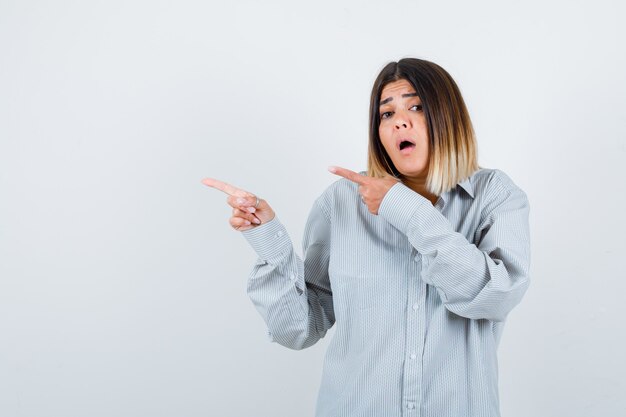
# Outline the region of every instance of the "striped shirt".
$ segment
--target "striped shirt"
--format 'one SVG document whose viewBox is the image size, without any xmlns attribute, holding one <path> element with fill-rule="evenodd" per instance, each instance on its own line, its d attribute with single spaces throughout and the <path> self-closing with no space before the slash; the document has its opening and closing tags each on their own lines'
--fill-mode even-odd
<svg viewBox="0 0 626 417">
<path fill-rule="evenodd" d="M 248 294 L 267 324 L 270 339 L 293 350 L 312 346 L 335 324 L 336 330 L 326 353 L 316 412 L 317 417 L 494 417 L 499 415 L 497 348 L 507 314 L 519 303 L 528 286 L 530 257 L 528 216 L 529 206 L 526 194 L 501 170 L 481 169 L 439 198 L 435 205 L 403 184 L 397 183 L 387 192 L 376 215 L 371 214 L 360 198 L 357 184 L 341 179 L 329 186 L 314 204 L 306 225 L 303 240 L 303 261 L 295 252 L 287 232 L 277 218 L 243 233 L 259 257 L 248 280 Z"/>
</svg>

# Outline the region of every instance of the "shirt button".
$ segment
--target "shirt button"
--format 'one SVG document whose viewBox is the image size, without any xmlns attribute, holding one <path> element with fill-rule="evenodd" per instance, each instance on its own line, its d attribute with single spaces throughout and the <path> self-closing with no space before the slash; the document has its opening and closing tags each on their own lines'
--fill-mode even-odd
<svg viewBox="0 0 626 417">
<path fill-rule="evenodd" d="M 415 358 L 416 360 L 416 354 L 414 353 L 410 355 L 410 358 L 414 360 Z"/>
<path fill-rule="evenodd" d="M 415 408 L 415 404 L 413 402 L 409 402 L 408 404 L 407 402 L 407 408 L 411 410 Z"/>
<path fill-rule="evenodd" d="M 419 304 L 418 303 L 414 303 L 412 307 L 414 309 L 412 310 L 417 310 L 419 308 Z"/>
<path fill-rule="evenodd" d="M 283 235 L 283 231 L 278 231 L 275 236 L 277 237 L 281 237 Z"/>
<path fill-rule="evenodd" d="M 296 279 L 296 275 L 295 274 L 291 274 L 289 278 L 290 280 L 294 280 Z"/>
</svg>

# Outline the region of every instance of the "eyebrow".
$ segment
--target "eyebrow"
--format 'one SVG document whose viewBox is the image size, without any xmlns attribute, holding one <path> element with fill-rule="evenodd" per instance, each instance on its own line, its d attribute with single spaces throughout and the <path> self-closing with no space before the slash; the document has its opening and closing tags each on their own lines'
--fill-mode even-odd
<svg viewBox="0 0 626 417">
<path fill-rule="evenodd" d="M 393 97 L 389 97 L 384 100 L 381 101 L 379 105 L 381 106 L 393 100 Z M 419 95 L 416 93 L 408 93 L 401 96 L 404 98 L 411 97 L 415 97 Z"/>
</svg>

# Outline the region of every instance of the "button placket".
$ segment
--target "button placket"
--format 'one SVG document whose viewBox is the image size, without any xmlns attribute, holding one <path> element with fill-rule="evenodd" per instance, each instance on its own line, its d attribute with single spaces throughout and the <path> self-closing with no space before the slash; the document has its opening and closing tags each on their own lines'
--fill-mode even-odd
<svg viewBox="0 0 626 417">
<path fill-rule="evenodd" d="M 414 412 L 416 401 L 419 397 L 419 383 L 421 371 L 421 364 L 417 361 L 420 341 L 420 321 L 419 316 L 421 288 L 420 284 L 421 258 L 420 254 L 413 250 L 411 253 L 415 262 L 410 264 L 407 272 L 408 274 L 406 320 L 406 341 L 404 381 L 404 393 L 405 410 L 412 415 L 416 415 Z"/>
<path fill-rule="evenodd" d="M 424 314 L 418 314 L 418 341 L 417 346 L 416 359 L 420 357 L 420 361 L 416 361 L 420 368 L 423 366 L 422 360 L 423 356 L 425 337 L 426 319 Z M 419 288 L 420 288 L 418 296 L 419 302 L 418 306 L 423 305 L 426 301 L 427 284 L 423 281 L 419 279 Z M 417 399 L 419 403 L 422 391 L 423 383 L 423 372 L 419 372 L 417 376 Z"/>
</svg>

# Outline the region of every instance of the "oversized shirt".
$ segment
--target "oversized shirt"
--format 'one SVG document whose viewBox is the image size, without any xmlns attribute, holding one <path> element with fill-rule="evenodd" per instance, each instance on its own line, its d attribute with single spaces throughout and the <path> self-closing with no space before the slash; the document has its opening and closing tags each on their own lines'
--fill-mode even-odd
<svg viewBox="0 0 626 417">
<path fill-rule="evenodd" d="M 387 192 L 375 216 L 360 199 L 357 184 L 342 179 L 330 185 L 314 204 L 307 222 L 303 239 L 303 261 L 295 252 L 287 232 L 277 218 L 243 233 L 259 257 L 248 280 L 248 294 L 267 324 L 270 339 L 293 350 L 312 346 L 335 324 L 336 329 L 326 353 L 316 411 L 316 417 L 499 417 L 497 348 L 507 314 L 519 303 L 529 284 L 529 206 L 526 194 L 501 170 L 480 169 L 467 179 L 441 195 L 434 206 L 430 201 L 401 183 L 396 184 Z"/>
</svg>

